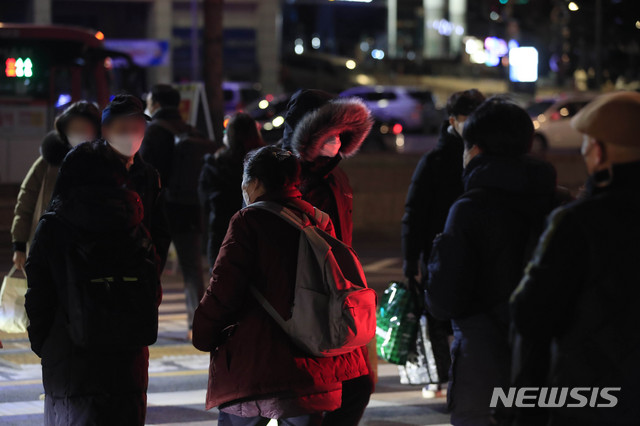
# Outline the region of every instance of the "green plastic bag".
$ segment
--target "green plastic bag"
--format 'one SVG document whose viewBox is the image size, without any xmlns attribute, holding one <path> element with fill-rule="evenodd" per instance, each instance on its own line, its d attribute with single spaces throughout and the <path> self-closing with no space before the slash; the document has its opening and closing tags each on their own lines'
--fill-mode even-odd
<svg viewBox="0 0 640 426">
<path fill-rule="evenodd" d="M 380 301 L 377 314 L 376 343 L 377 353 L 379 357 L 392 364 L 405 365 L 408 355 L 415 343 L 416 334 L 418 329 L 418 320 L 415 314 L 415 306 L 411 293 L 405 284 L 394 281 L 385 291 Z"/>
</svg>

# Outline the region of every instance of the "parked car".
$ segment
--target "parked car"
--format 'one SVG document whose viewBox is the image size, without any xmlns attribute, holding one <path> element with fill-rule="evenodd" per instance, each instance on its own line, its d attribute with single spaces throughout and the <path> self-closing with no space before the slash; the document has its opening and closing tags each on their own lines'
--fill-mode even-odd
<svg viewBox="0 0 640 426">
<path fill-rule="evenodd" d="M 223 82 L 223 95 L 225 112 L 225 116 L 228 116 L 240 111 L 244 110 L 246 106 L 262 96 L 261 92 L 256 84 L 245 82 Z"/>
<path fill-rule="evenodd" d="M 426 89 L 398 86 L 359 86 L 347 90 L 341 93 L 340 97 L 356 97 L 361 98 L 372 112 L 374 118 L 382 122 L 400 123 L 406 132 L 418 132 L 433 133 L 437 131 L 444 116 L 435 106 L 435 100 L 432 93 Z"/>
<path fill-rule="evenodd" d="M 579 150 L 582 143 L 582 136 L 570 126 L 570 119 L 589 102 L 594 99 L 596 95 L 592 94 L 579 94 L 558 98 L 552 98 L 542 99 L 530 105 L 526 110 L 532 118 L 535 131 L 533 146 L 532 150 L 535 152 L 543 152 L 549 150 Z"/>
</svg>

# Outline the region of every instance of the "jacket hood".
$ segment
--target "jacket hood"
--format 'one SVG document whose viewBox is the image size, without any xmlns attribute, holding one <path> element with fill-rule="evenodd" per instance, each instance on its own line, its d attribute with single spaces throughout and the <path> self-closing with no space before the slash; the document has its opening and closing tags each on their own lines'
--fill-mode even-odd
<svg viewBox="0 0 640 426">
<path fill-rule="evenodd" d="M 557 178 L 555 169 L 550 163 L 527 156 L 516 158 L 499 157 L 481 154 L 472 159 L 464 171 L 463 178 L 466 191 L 476 188 L 493 188 L 512 193 L 531 194 L 547 194 L 555 192 Z"/>
<path fill-rule="evenodd" d="M 41 144 L 40 151 L 42 156 L 46 162 L 53 166 L 60 166 L 68 152 L 70 151 L 71 147 L 57 131 L 51 131 L 46 135 Z"/>
<path fill-rule="evenodd" d="M 556 189 L 556 170 L 550 163 L 528 156 L 524 156 L 517 158 L 500 157 L 480 154 L 471 161 L 463 173 L 465 192 L 478 188 L 489 189 L 505 194 L 511 209 L 535 222 L 546 216 L 553 208 L 557 200 Z"/>
<path fill-rule="evenodd" d="M 76 228 L 93 232 L 108 232 L 131 229 L 141 223 L 144 215 L 143 205 L 139 195 L 127 187 L 126 169 L 119 160 L 108 152 L 100 141 L 82 144 L 71 151 L 62 164 L 53 197 L 51 209 Z"/>
<path fill-rule="evenodd" d="M 108 233 L 129 231 L 141 223 L 144 215 L 144 209 L 139 196 L 133 191 L 122 188 L 84 186 L 69 190 L 69 197 L 63 201 L 54 203 L 53 210 L 63 219 L 77 229 L 94 233 Z"/>
<path fill-rule="evenodd" d="M 291 147 L 294 153 L 306 162 L 312 162 L 318 159 L 324 142 L 331 136 L 339 136 L 341 144 L 339 152 L 345 158 L 353 155 L 357 152 L 370 131 L 373 124 L 370 112 L 361 100 L 349 98 L 332 100 L 319 108 L 305 114 L 295 128 L 291 141 Z"/>
</svg>

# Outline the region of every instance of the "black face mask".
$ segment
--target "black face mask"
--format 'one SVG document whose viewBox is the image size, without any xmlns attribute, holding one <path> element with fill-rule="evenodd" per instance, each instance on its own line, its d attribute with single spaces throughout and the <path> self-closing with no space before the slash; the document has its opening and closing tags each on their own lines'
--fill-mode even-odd
<svg viewBox="0 0 640 426">
<path fill-rule="evenodd" d="M 598 171 L 593 174 L 589 177 L 585 186 L 588 194 L 596 193 L 601 190 L 607 187 L 612 183 L 613 179 L 613 172 L 612 167 L 604 170 Z"/>
<path fill-rule="evenodd" d="M 316 176 L 324 177 L 330 173 L 339 163 L 341 160 L 341 155 L 339 154 L 332 158 L 330 157 L 319 157 L 312 162 L 306 163 L 302 167 L 308 172 Z"/>
</svg>

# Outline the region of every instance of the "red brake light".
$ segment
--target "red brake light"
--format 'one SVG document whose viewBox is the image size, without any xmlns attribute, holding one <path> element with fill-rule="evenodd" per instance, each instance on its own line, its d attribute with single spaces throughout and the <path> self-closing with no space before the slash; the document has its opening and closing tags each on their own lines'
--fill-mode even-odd
<svg viewBox="0 0 640 426">
<path fill-rule="evenodd" d="M 394 123 L 392 130 L 395 135 L 402 133 L 403 129 L 402 125 L 398 123 L 396 123 L 395 125 Z"/>
<path fill-rule="evenodd" d="M 550 118 L 552 121 L 556 121 L 561 119 L 561 116 L 559 112 L 554 112 L 550 117 Z"/>
</svg>

